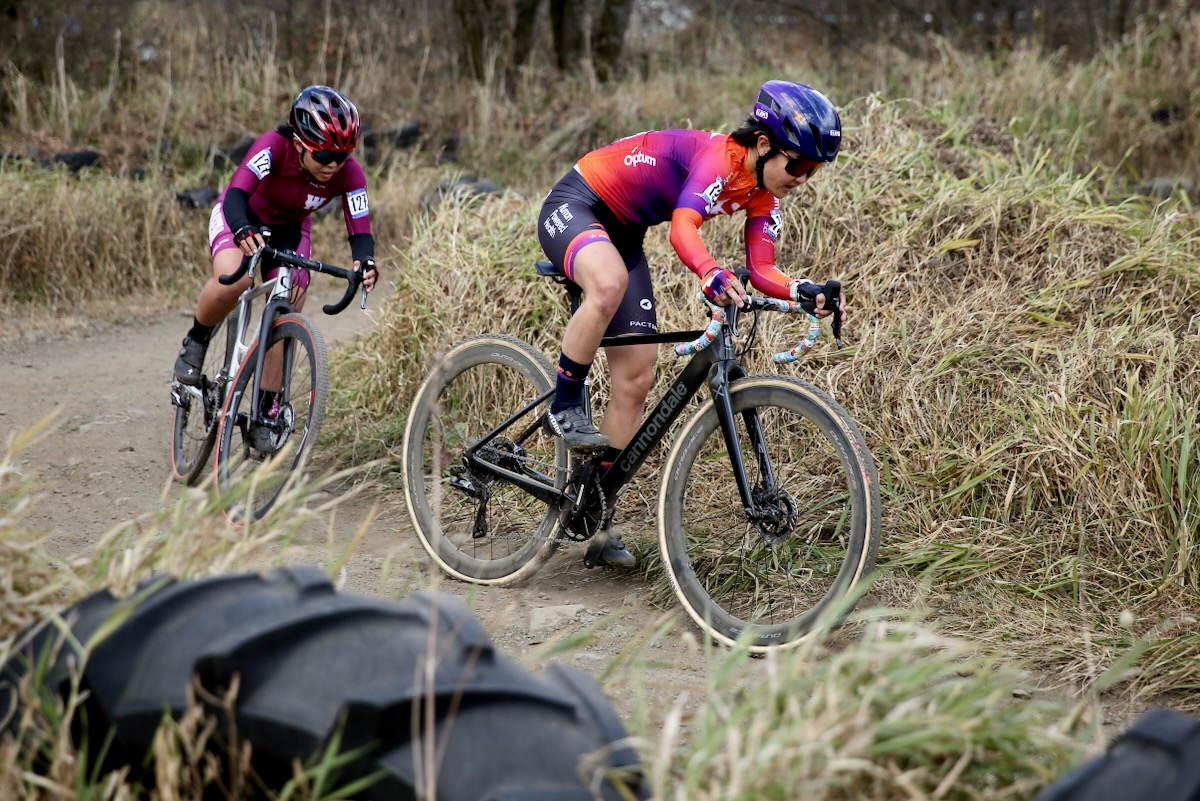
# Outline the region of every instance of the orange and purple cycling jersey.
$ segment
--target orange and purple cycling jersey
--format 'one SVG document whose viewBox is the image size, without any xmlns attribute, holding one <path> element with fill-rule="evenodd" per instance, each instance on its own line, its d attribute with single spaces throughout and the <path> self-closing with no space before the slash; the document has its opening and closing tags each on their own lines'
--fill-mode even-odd
<svg viewBox="0 0 1200 801">
<path fill-rule="evenodd" d="M 311 214 L 341 196 L 347 234 L 352 241 L 370 239 L 371 225 L 365 175 L 360 164 L 351 156 L 328 183 L 318 183 L 301 165 L 301 158 L 291 140 L 277 130 L 272 130 L 259 137 L 248 151 L 213 210 L 210 219 L 209 237 L 212 256 L 226 247 L 235 247 L 230 222 L 226 218 L 224 206 L 230 190 L 240 190 L 248 196 L 247 221 L 233 220 L 233 225 L 249 224 L 272 229 L 272 245 L 292 250 L 307 258 L 311 250 L 310 232 Z"/>
<path fill-rule="evenodd" d="M 718 265 L 700 238 L 699 229 L 705 220 L 742 211 L 747 215 L 744 232 L 747 266 L 752 272 L 752 286 L 767 295 L 788 298 L 787 277 L 775 268 L 775 243 L 779 225 L 779 202 L 773 195 L 757 186 L 757 177 L 743 166 L 748 148 L 736 143 L 729 135 L 695 130 L 664 130 L 634 134 L 588 154 L 579 161 L 577 171 L 620 221 L 629 225 L 654 225 L 670 220 L 672 245 L 683 262 L 700 277 Z"/>
</svg>

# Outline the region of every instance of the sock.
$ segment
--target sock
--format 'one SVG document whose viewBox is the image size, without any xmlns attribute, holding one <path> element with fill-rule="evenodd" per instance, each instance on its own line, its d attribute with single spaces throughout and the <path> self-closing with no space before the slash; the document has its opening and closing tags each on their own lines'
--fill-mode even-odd
<svg viewBox="0 0 1200 801">
<path fill-rule="evenodd" d="M 194 316 L 192 328 L 187 335 L 192 341 L 204 344 L 208 344 L 215 326 L 207 326 L 201 323 Z"/>
<path fill-rule="evenodd" d="M 614 463 L 621 450 L 610 445 L 605 449 L 600 458 L 599 470 L 601 476 L 607 473 Z"/>
<path fill-rule="evenodd" d="M 570 407 L 583 405 L 583 396 L 584 382 L 590 370 L 592 363 L 582 364 L 575 362 L 562 353 L 559 360 L 554 398 L 551 403 L 550 412 L 557 412 Z"/>
</svg>

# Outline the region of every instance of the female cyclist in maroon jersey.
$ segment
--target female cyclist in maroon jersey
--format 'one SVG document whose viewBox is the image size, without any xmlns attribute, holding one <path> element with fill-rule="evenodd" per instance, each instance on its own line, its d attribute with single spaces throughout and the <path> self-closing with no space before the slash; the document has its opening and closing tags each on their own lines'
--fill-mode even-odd
<svg viewBox="0 0 1200 801">
<path fill-rule="evenodd" d="M 702 222 L 719 214 L 747 213 L 744 236 L 752 286 L 767 296 L 799 301 L 819 316 L 825 316 L 823 286 L 784 274 L 775 264 L 775 243 L 780 224 L 779 199 L 808 181 L 819 168 L 835 159 L 841 143 L 840 117 L 827 97 L 807 85 L 771 80 L 762 86 L 752 113 L 743 126 L 729 135 L 691 130 L 650 131 L 630 136 L 585 155 L 549 193 L 540 213 L 539 239 L 547 256 L 584 290 L 583 302 L 566 327 L 559 362 L 555 394 L 544 425 L 576 452 L 602 452 L 601 465 L 608 466 L 637 430 L 653 380 L 658 347 L 650 343 L 607 349 L 612 385 L 611 397 L 599 429 L 589 423 L 583 408 L 583 386 L 602 337 L 658 331 L 652 284 L 642 242 L 649 226 L 670 221 L 670 240 L 679 257 L 701 280 L 706 297 L 719 305 L 742 304 L 747 295 L 740 281 L 711 256 L 698 234 Z M 634 566 L 635 560 L 618 537 L 611 536 L 600 558 L 613 565 Z"/>
<path fill-rule="evenodd" d="M 210 214 L 209 239 L 214 272 L 201 290 L 192 327 L 184 339 L 174 368 L 175 379 L 184 384 L 196 385 L 212 330 L 229 314 L 248 285 L 249 277 L 227 287 L 217 277 L 235 273 L 244 255 L 251 255 L 264 245 L 262 230 L 270 229 L 272 246 L 293 251 L 307 258 L 311 256 L 311 214 L 340 196 L 355 270 L 362 271 L 366 288 L 373 291 L 378 274 L 375 264 L 365 174 L 352 154 L 358 144 L 360 127 L 358 110 L 346 96 L 327 86 L 316 85 L 303 89 L 292 104 L 288 121 L 263 135 L 252 145 Z M 296 270 L 295 307 L 302 310 L 308 284 L 307 271 Z"/>
</svg>

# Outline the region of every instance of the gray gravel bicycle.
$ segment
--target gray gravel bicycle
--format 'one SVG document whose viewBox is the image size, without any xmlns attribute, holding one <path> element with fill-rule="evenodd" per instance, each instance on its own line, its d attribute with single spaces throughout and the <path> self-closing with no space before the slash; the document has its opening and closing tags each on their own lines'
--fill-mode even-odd
<svg viewBox="0 0 1200 801">
<path fill-rule="evenodd" d="M 170 398 L 173 406 L 172 467 L 174 478 L 189 485 L 200 482 L 215 448 L 213 467 L 219 493 L 230 500 L 227 514 L 236 521 L 258 520 L 268 511 L 293 477 L 299 474 L 318 437 L 329 391 L 327 346 L 318 327 L 293 306 L 293 270 L 304 269 L 346 280 L 348 289 L 338 303 L 322 306 L 327 315 L 343 311 L 363 284 L 360 272 L 304 258 L 268 245 L 244 260 L 237 271 L 218 280 L 229 286 L 249 274 L 252 281 L 229 316 L 213 332 L 199 384 L 193 388 L 173 381 Z M 256 285 L 254 276 L 264 271 L 267 262 L 280 265 L 275 277 Z M 255 303 L 264 303 L 256 328 L 252 326 Z M 361 308 L 366 308 L 366 288 L 362 288 Z"/>
<path fill-rule="evenodd" d="M 828 394 L 800 379 L 778 375 L 749 375 L 734 344 L 740 318 L 753 314 L 746 347 L 753 342 L 760 312 L 804 312 L 799 303 L 752 296 L 745 309 L 707 306 L 711 321 L 705 330 L 604 338 L 602 348 L 637 343 L 676 343 L 676 354 L 690 357 L 607 472 L 601 473 L 596 456 L 573 457 L 558 438 L 545 434 L 540 423 L 554 391 L 554 371 L 544 356 L 526 343 L 507 335 L 487 334 L 458 343 L 442 356 L 414 396 L 406 427 L 402 454 L 406 502 L 418 539 L 440 569 L 457 579 L 484 584 L 511 584 L 530 578 L 563 542 L 591 541 L 584 561 L 594 564 L 619 498 L 655 448 L 674 433 L 662 467 L 657 506 L 658 543 L 663 566 L 678 599 L 691 619 L 714 639 L 728 645 L 744 637 L 754 652 L 795 645 L 832 609 L 845 613 L 846 601 L 873 568 L 879 544 L 881 511 L 878 477 L 873 459 L 854 421 Z M 574 312 L 582 290 L 548 262 L 538 262 L 538 273 L 564 286 Z M 773 358 L 781 363 L 799 359 L 819 337 L 822 326 L 811 316 L 807 338 L 800 345 Z M 826 284 L 827 301 L 838 309 L 840 283 Z"/>
</svg>

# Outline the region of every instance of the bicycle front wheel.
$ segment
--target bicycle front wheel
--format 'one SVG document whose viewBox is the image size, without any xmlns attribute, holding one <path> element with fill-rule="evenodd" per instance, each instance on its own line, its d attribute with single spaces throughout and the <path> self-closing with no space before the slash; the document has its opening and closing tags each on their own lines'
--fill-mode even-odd
<svg viewBox="0 0 1200 801">
<path fill-rule="evenodd" d="M 746 637 L 752 652 L 797 645 L 830 608 L 841 604 L 873 568 L 879 543 L 881 510 L 876 466 L 860 432 L 844 410 L 824 392 L 801 380 L 778 376 L 755 376 L 734 382 L 730 390 L 738 445 L 757 513 L 748 515 L 731 470 L 731 454 L 711 400 L 681 428 L 664 466 L 658 506 L 659 540 L 663 562 L 675 594 L 693 621 L 718 641 L 728 645 Z"/>
<path fill-rule="evenodd" d="M 243 360 L 230 389 L 222 421 L 216 465 L 217 484 L 222 497 L 228 499 L 227 516 L 240 523 L 262 518 L 285 490 L 294 485 L 318 439 L 329 390 L 327 346 L 320 332 L 306 315 L 295 313 L 280 316 L 271 325 L 268 342 L 268 357 L 263 377 L 257 376 L 257 348 L 252 347 Z M 272 392 L 257 410 L 251 407 L 255 388 Z"/>
<path fill-rule="evenodd" d="M 552 554 L 556 546 L 557 506 L 535 497 L 526 490 L 465 458 L 466 450 L 488 435 L 495 435 L 477 452 L 480 459 L 550 488 L 562 489 L 566 482 L 568 454 L 560 440 L 543 432 L 540 424 L 547 403 L 533 403 L 553 388 L 553 373 L 547 359 L 524 342 L 508 336 L 486 335 L 462 342 L 444 355 L 418 390 L 410 409 L 403 445 L 404 487 L 410 518 L 422 545 L 441 570 L 459 579 L 482 584 L 510 584 L 529 578 Z"/>
<path fill-rule="evenodd" d="M 194 388 L 175 382 L 172 387 L 173 422 L 171 460 L 173 477 L 188 486 L 195 485 L 204 473 L 217 438 L 221 410 L 229 377 L 222 375 L 232 343 L 226 343 L 224 348 L 216 344 L 234 336 L 234 326 L 222 320 L 213 330 L 203 363 L 200 384 Z"/>
</svg>

